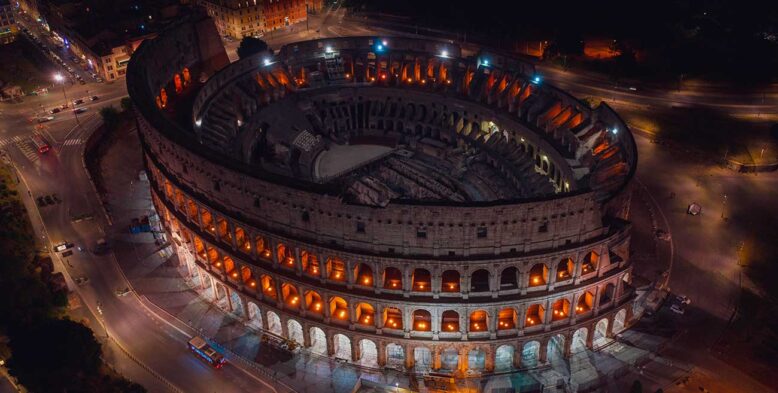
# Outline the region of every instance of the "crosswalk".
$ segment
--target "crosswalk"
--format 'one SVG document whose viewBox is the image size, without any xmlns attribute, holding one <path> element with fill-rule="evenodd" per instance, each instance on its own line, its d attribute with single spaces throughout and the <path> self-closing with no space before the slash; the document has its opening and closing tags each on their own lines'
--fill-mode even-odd
<svg viewBox="0 0 778 393">
<path fill-rule="evenodd" d="M 17 144 L 23 141 L 24 141 L 25 137 L 20 135 L 16 136 L 2 139 L 0 139 L 0 150 L 8 145 Z"/>
<path fill-rule="evenodd" d="M 78 145 L 83 143 L 84 142 L 80 139 L 82 138 L 76 138 L 72 139 L 68 139 L 61 145 L 66 146 L 73 146 Z"/>
</svg>

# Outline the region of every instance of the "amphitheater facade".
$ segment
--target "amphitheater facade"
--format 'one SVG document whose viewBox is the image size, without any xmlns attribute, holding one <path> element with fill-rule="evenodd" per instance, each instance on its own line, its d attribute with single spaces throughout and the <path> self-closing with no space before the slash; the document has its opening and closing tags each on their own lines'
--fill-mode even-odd
<svg viewBox="0 0 778 393">
<path fill-rule="evenodd" d="M 542 81 L 530 63 L 496 52 L 466 53 L 450 42 L 390 37 L 352 37 L 314 40 L 286 45 L 274 54 L 259 54 L 230 64 L 211 20 L 201 17 L 184 20 L 140 47 L 129 65 L 127 83 L 134 105 L 153 201 L 171 242 L 194 283 L 205 296 L 267 334 L 294 341 L 316 353 L 370 366 L 448 372 L 492 372 L 535 366 L 558 356 L 601 345 L 633 322 L 634 293 L 629 255 L 630 224 L 627 220 L 631 180 L 637 164 L 636 146 L 628 127 L 604 102 L 595 108 Z"/>
</svg>

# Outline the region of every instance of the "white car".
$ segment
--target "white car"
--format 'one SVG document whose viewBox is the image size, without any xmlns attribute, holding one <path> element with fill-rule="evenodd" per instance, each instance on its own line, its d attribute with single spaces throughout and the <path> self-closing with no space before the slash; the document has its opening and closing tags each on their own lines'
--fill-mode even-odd
<svg viewBox="0 0 778 393">
<path fill-rule="evenodd" d="M 681 306 L 677 304 L 673 304 L 671 307 L 671 311 L 672 311 L 675 313 L 682 315 L 685 313 L 685 309 Z"/>
<path fill-rule="evenodd" d="M 61 252 L 73 247 L 73 244 L 67 243 L 68 242 L 63 242 L 54 246 L 54 251 L 57 252 Z"/>
<path fill-rule="evenodd" d="M 45 116 L 37 118 L 37 122 L 40 123 L 42 123 L 54 120 L 56 118 L 53 116 Z"/>
</svg>

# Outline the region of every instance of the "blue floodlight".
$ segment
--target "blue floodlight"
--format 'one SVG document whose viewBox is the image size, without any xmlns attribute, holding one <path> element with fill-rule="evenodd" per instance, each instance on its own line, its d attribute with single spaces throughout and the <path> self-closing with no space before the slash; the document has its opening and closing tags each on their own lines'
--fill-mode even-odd
<svg viewBox="0 0 778 393">
<path fill-rule="evenodd" d="M 533 84 L 537 84 L 536 85 L 541 83 L 541 77 L 537 75 L 533 77 L 532 82 Z"/>
<path fill-rule="evenodd" d="M 487 66 L 488 68 L 489 64 L 490 64 L 488 59 L 486 59 L 482 61 L 482 65 L 485 66 Z"/>
<path fill-rule="evenodd" d="M 612 133 L 615 134 L 617 134 L 619 130 L 617 129 L 619 128 L 615 127 L 612 129 Z"/>
<path fill-rule="evenodd" d="M 380 52 L 381 51 L 383 51 L 384 47 L 382 44 L 378 44 L 376 48 L 376 50 Z"/>
<path fill-rule="evenodd" d="M 263 64 L 266 66 L 268 66 L 272 64 L 270 59 L 269 58 L 265 58 L 263 61 Z"/>
</svg>

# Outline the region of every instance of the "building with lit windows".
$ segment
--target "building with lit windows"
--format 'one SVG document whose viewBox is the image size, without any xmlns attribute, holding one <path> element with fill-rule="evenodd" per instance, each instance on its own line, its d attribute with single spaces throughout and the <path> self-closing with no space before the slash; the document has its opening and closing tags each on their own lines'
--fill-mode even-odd
<svg viewBox="0 0 778 393">
<path fill-rule="evenodd" d="M 316 12 L 322 8 L 323 0 L 200 0 L 196 2 L 212 17 L 221 35 L 232 37 L 237 39 L 248 36 L 260 36 L 266 32 L 306 20 L 309 13 Z"/>
<path fill-rule="evenodd" d="M 0 44 L 7 44 L 14 41 L 18 32 L 18 28 L 13 11 L 13 7 L 9 0 L 0 0 Z"/>
<path fill-rule="evenodd" d="M 128 90 L 134 104 L 154 206 L 186 274 L 200 294 L 267 335 L 297 342 L 311 351 L 371 367 L 455 373 L 500 371 L 539 366 L 553 357 L 602 346 L 635 321 L 628 213 L 630 183 L 637 165 L 636 145 L 627 126 L 606 103 L 593 108 L 537 77 L 530 63 L 486 51 L 464 58 L 459 47 L 448 42 L 404 38 L 350 37 L 299 42 L 284 46 L 274 58 L 258 55 L 229 64 L 207 19 L 185 22 L 140 46 L 128 69 Z"/>
</svg>

